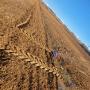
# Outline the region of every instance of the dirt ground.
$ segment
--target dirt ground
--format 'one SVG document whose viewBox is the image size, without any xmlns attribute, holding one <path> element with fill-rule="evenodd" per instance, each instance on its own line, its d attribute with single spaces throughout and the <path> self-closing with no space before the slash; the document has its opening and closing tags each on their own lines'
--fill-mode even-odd
<svg viewBox="0 0 90 90">
<path fill-rule="evenodd" d="M 0 90 L 90 90 L 90 57 L 84 50 L 80 45 L 77 39 L 69 32 L 67 28 L 56 16 L 51 9 L 46 6 L 41 0 L 0 0 Z M 53 49 L 58 50 L 59 56 L 58 58 L 52 58 L 50 53 Z"/>
</svg>

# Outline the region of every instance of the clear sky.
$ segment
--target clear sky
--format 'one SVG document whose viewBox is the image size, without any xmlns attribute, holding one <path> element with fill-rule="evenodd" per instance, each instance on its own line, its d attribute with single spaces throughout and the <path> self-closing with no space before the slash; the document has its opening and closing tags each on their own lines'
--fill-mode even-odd
<svg viewBox="0 0 90 90">
<path fill-rule="evenodd" d="M 73 32 L 74 32 L 74 33 L 82 42 L 86 44 L 89 48 L 90 50 L 90 0 L 43 0 L 55 13 L 62 21 L 69 29 L 70 30 Z"/>
</svg>

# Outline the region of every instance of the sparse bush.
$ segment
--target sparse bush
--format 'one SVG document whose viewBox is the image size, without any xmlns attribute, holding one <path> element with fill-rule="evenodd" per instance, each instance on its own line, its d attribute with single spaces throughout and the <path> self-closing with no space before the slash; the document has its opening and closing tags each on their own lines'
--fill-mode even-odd
<svg viewBox="0 0 90 90">
<path fill-rule="evenodd" d="M 90 52 L 88 48 L 85 44 L 80 42 L 80 46 L 88 53 L 89 56 L 90 54 Z"/>
</svg>

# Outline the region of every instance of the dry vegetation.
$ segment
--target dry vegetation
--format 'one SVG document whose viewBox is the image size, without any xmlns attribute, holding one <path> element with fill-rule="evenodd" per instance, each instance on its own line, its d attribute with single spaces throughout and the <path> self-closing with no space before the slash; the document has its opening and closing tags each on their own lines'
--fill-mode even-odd
<svg viewBox="0 0 90 90">
<path fill-rule="evenodd" d="M 84 46 L 78 42 L 76 38 L 68 31 L 65 25 L 59 20 L 57 18 L 53 12 L 46 5 L 41 2 L 41 0 L 0 0 L 0 90 L 90 90 L 90 54 Z M 56 59 L 52 59 L 50 55 L 50 51 L 54 49 L 58 49 L 59 54 L 60 52 L 60 56 Z M 12 51 L 7 51 L 10 50 Z"/>
</svg>

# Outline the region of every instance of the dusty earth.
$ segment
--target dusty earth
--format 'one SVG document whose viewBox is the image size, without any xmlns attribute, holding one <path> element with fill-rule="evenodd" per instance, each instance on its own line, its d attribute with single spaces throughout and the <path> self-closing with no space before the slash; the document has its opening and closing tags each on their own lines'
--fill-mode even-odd
<svg viewBox="0 0 90 90">
<path fill-rule="evenodd" d="M 80 45 L 77 39 L 71 34 L 67 28 L 55 15 L 50 8 L 49 8 L 40 0 L 0 0 L 0 90 L 90 90 L 90 57 L 84 50 Z M 54 49 L 57 49 L 60 54 L 58 58 L 54 58 L 54 60 L 50 55 L 50 51 Z"/>
</svg>

